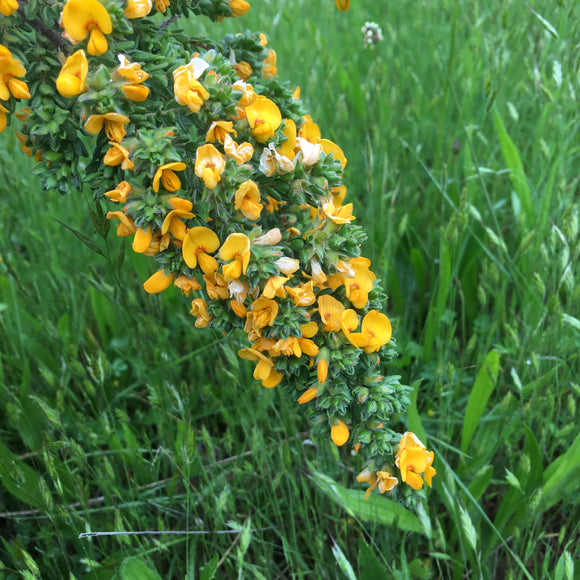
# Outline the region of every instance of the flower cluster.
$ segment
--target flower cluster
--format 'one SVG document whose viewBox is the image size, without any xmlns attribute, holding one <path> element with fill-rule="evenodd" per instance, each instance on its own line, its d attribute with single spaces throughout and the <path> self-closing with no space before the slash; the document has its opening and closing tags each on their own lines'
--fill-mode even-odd
<svg viewBox="0 0 580 580">
<path fill-rule="evenodd" d="M 369 48 L 374 49 L 375 45 L 384 40 L 380 26 L 376 23 L 367 21 L 361 28 L 361 33 L 363 37 L 363 44 L 364 48 Z"/>
<path fill-rule="evenodd" d="M 341 179 L 348 160 L 339 146 L 323 136 L 320 128 L 304 110 L 298 94 L 277 78 L 276 57 L 263 34 L 227 35 L 221 43 L 187 39 L 170 21 L 161 27 L 149 16 L 155 11 L 176 15 L 201 14 L 214 19 L 245 14 L 250 5 L 243 0 L 210 0 L 197 4 L 181 0 L 101 0 L 45 1 L 43 26 L 35 28 L 29 6 L 9 17 L 22 19 L 7 38 L 21 49 L 24 61 L 37 63 L 30 76 L 31 91 L 22 79 L 26 69 L 5 47 L 0 47 L 0 113 L 0 130 L 18 99 L 31 99 L 30 111 L 24 113 L 23 146 L 28 153 L 43 157 L 38 168 L 46 188 L 68 192 L 82 182 L 112 206 L 105 217 L 115 223 L 118 236 L 130 238 L 133 251 L 152 258 L 156 269 L 143 285 L 146 293 L 160 293 L 173 286 L 190 299 L 194 326 L 244 334 L 248 345 L 237 354 L 254 364 L 254 377 L 266 388 L 279 387 L 306 410 L 315 432 L 341 447 L 348 442 L 368 465 L 359 478 L 384 493 L 397 483 L 387 468 L 374 472 L 374 465 L 393 465 L 392 445 L 400 436 L 389 426 L 392 416 L 407 408 L 409 389 L 384 367 L 393 356 L 390 319 L 380 311 L 386 298 L 368 259 L 360 254 L 365 231 L 354 223 L 353 203 L 344 203 L 347 190 Z M 431 483 L 433 454 L 427 454 L 419 441 L 408 433 L 401 441 L 395 462 L 402 480 L 415 489 Z M 69 56 L 58 61 L 50 44 L 56 41 L 47 31 L 61 30 L 58 42 Z M 38 41 L 24 46 L 33 31 Z M 6 13 L 12 3 L 4 1 L 0 5 Z M 340 9 L 348 9 L 348 2 L 336 2 Z"/>
</svg>

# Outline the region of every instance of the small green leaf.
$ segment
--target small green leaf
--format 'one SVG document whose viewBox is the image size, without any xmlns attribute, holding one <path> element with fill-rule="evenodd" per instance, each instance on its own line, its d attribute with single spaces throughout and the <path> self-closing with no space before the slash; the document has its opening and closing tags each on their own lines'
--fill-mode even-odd
<svg viewBox="0 0 580 580">
<path fill-rule="evenodd" d="M 219 559 L 217 554 L 214 554 L 210 561 L 204 566 L 201 572 L 200 580 L 212 580 L 214 577 L 217 570 Z"/>
<path fill-rule="evenodd" d="M 120 580 L 162 580 L 161 576 L 155 571 L 150 568 L 141 560 L 135 557 L 130 557 L 123 560 L 119 572 Z"/>
</svg>

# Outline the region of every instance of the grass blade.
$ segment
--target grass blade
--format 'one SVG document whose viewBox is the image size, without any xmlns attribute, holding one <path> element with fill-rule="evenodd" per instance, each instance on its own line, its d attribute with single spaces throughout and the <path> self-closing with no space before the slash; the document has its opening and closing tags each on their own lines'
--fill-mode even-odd
<svg viewBox="0 0 580 580">
<path fill-rule="evenodd" d="M 461 440 L 461 452 L 466 453 L 468 449 L 489 398 L 496 384 L 499 370 L 499 355 L 495 350 L 491 350 L 487 356 L 476 377 L 468 402 L 465 414 Z"/>
</svg>

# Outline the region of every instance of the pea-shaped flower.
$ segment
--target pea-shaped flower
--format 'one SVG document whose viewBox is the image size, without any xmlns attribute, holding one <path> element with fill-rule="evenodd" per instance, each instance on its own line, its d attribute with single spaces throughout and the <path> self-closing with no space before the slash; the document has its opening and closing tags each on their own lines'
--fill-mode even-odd
<svg viewBox="0 0 580 580">
<path fill-rule="evenodd" d="M 109 14 L 105 7 L 97 0 L 69 0 L 63 8 L 62 17 L 62 23 L 66 32 L 74 41 L 79 42 L 83 40 L 89 35 L 89 39 L 87 49 L 90 55 L 100 55 L 106 52 L 108 48 L 108 44 L 105 35 L 112 33 L 112 22 Z"/>
</svg>

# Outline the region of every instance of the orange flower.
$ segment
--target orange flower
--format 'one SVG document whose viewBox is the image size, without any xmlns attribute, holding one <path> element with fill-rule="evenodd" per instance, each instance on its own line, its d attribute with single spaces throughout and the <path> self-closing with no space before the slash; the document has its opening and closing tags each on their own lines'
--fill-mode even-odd
<svg viewBox="0 0 580 580">
<path fill-rule="evenodd" d="M 126 181 L 122 181 L 117 185 L 116 189 L 106 192 L 104 195 L 108 197 L 112 201 L 120 203 L 126 203 L 128 194 L 132 191 L 131 185 Z"/>
<path fill-rule="evenodd" d="M 135 233 L 136 229 L 132 219 L 124 214 L 124 212 L 120 211 L 107 212 L 106 217 L 108 219 L 119 219 L 120 221 L 117 227 L 117 236 L 122 237 L 126 237 Z"/>
<path fill-rule="evenodd" d="M 18 8 L 18 4 L 17 0 L 0 0 L 0 12 L 3 16 L 7 17 L 13 14 Z"/>
<path fill-rule="evenodd" d="M 99 114 L 91 115 L 85 124 L 85 130 L 91 134 L 98 134 L 104 127 L 108 138 L 119 143 L 122 141 L 126 134 L 126 131 L 124 126 L 130 122 L 129 118 L 118 113 L 107 113 L 102 115 Z"/>
<path fill-rule="evenodd" d="M 369 269 L 371 262 L 367 258 L 359 257 L 350 260 L 345 271 L 340 276 L 345 286 L 345 292 L 346 296 L 355 308 L 364 308 L 368 302 L 368 294 L 372 289 L 377 276 Z"/>
<path fill-rule="evenodd" d="M 272 326 L 273 323 L 278 313 L 279 309 L 278 303 L 274 300 L 261 297 L 253 302 L 247 315 L 247 319 L 244 329 L 248 334 L 252 336 L 251 340 L 261 336 L 261 330 L 267 326 Z"/>
<path fill-rule="evenodd" d="M 186 224 L 181 220 L 194 218 L 196 216 L 191 211 L 193 206 L 191 202 L 176 197 L 169 200 L 173 208 L 166 216 L 162 225 L 161 232 L 164 235 L 169 232 L 177 239 L 183 241 L 185 240 L 187 233 Z"/>
<path fill-rule="evenodd" d="M 298 399 L 297 402 L 301 405 L 306 403 L 312 400 L 316 397 L 318 393 L 318 389 L 313 387 L 309 387 Z"/>
<path fill-rule="evenodd" d="M 192 301 L 192 307 L 189 313 L 197 317 L 195 324 L 196 327 L 199 328 L 207 327 L 212 320 L 213 316 L 208 313 L 207 304 L 204 299 L 196 299 Z"/>
<path fill-rule="evenodd" d="M 356 478 L 359 483 L 367 483 L 369 486 L 365 493 L 365 501 L 369 499 L 371 492 L 378 487 L 381 494 L 382 494 L 386 491 L 391 491 L 398 484 L 398 480 L 387 471 L 382 471 L 372 472 L 366 467 L 362 472 L 358 474 Z"/>
<path fill-rule="evenodd" d="M 337 423 L 331 426 L 331 438 L 335 445 L 340 446 L 344 445 L 348 441 L 349 435 L 349 429 L 345 422 L 340 419 L 339 418 Z"/>
<path fill-rule="evenodd" d="M 79 50 L 67 58 L 56 80 L 57 91 L 63 96 L 68 98 L 76 96 L 82 93 L 86 90 L 85 82 L 88 71 L 88 61 L 84 50 Z"/>
<path fill-rule="evenodd" d="M 7 117 L 6 113 L 10 113 L 10 111 L 0 104 L 0 133 L 2 133 L 5 129 L 7 125 Z"/>
<path fill-rule="evenodd" d="M 62 16 L 62 24 L 66 32 L 74 41 L 78 42 L 84 40 L 89 34 L 88 51 L 90 55 L 100 55 L 106 52 L 108 48 L 107 41 L 105 35 L 112 33 L 112 24 L 110 16 L 105 7 L 97 0 L 68 0 L 63 9 Z"/>
<path fill-rule="evenodd" d="M 277 72 L 276 64 L 277 60 L 276 52 L 272 49 L 270 49 L 266 58 L 264 61 L 263 73 L 263 77 L 267 79 L 276 76 Z"/>
<path fill-rule="evenodd" d="M 17 99 L 29 99 L 31 96 L 28 87 L 24 81 L 15 77 L 23 77 L 27 71 L 19 60 L 13 57 L 8 49 L 0 44 L 0 100 L 8 101 L 11 93 Z"/>
<path fill-rule="evenodd" d="M 143 286 L 146 292 L 151 294 L 158 293 L 162 292 L 170 286 L 173 281 L 174 275 L 173 273 L 167 275 L 162 271 L 164 270 L 160 270 L 155 273 L 147 280 L 144 282 Z"/>
<path fill-rule="evenodd" d="M 223 156 L 212 144 L 207 144 L 197 148 L 195 167 L 195 174 L 204 181 L 205 185 L 208 189 L 215 189 L 218 183 L 221 179 L 221 175 L 225 168 L 225 161 Z"/>
<path fill-rule="evenodd" d="M 134 163 L 129 158 L 130 151 L 115 141 L 109 141 L 110 148 L 106 153 L 103 162 L 105 165 L 112 166 L 116 166 L 121 165 L 121 169 L 126 170 L 134 170 Z"/>
<path fill-rule="evenodd" d="M 350 4 L 350 0 L 336 0 L 336 5 L 339 10 L 344 11 L 348 11 Z"/>
<path fill-rule="evenodd" d="M 245 0 L 229 0 L 229 6 L 232 13 L 232 17 L 240 16 L 246 14 L 250 8 L 250 4 Z"/>
<path fill-rule="evenodd" d="M 201 286 L 198 281 L 194 278 L 189 278 L 184 275 L 180 275 L 174 282 L 174 286 L 180 289 L 181 291 L 186 297 L 189 296 L 192 291 L 200 290 Z"/>
</svg>

